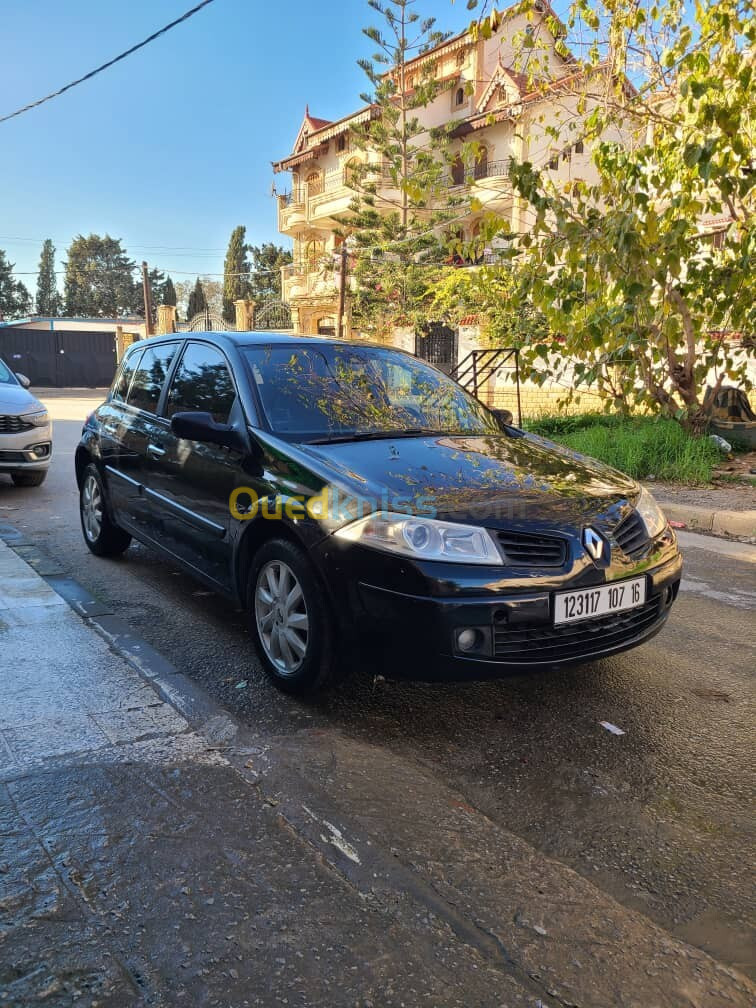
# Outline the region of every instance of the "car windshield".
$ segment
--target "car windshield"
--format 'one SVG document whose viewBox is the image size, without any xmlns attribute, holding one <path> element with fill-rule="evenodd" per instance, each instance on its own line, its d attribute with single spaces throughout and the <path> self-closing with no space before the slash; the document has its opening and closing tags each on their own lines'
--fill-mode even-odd
<svg viewBox="0 0 756 1008">
<path fill-rule="evenodd" d="M 326 344 L 305 346 L 282 345 L 246 347 L 245 354 L 271 430 L 282 436 L 304 441 L 327 441 L 425 433 L 464 434 L 502 433 L 488 410 L 444 374 L 408 355 L 390 349 Z"/>
<path fill-rule="evenodd" d="M 16 385 L 18 383 L 14 375 L 2 359 L 0 357 L 0 384 Z"/>
</svg>

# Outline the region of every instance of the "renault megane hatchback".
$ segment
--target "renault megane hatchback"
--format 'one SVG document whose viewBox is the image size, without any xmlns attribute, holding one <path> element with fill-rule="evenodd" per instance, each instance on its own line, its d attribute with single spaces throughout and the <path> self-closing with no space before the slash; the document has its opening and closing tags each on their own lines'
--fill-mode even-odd
<svg viewBox="0 0 756 1008">
<path fill-rule="evenodd" d="M 650 494 L 626 475 L 512 426 L 435 368 L 397 349 L 318 338 L 244 332 L 173 335 L 138 342 L 127 351 L 106 401 L 87 419 L 76 455 L 83 535 L 90 550 L 100 556 L 121 554 L 135 537 L 245 607 L 259 658 L 276 685 L 293 693 L 323 686 L 347 643 L 366 653 L 388 645 L 393 663 L 416 678 L 475 677 L 582 662 L 623 651 L 649 639 L 664 625 L 679 588 L 682 564 L 674 534 Z"/>
</svg>

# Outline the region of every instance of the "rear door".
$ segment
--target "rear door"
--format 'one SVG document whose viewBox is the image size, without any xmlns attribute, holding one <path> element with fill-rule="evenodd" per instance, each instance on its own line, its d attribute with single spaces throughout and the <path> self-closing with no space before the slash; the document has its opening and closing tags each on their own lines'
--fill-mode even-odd
<svg viewBox="0 0 756 1008">
<path fill-rule="evenodd" d="M 170 431 L 170 419 L 177 412 L 198 411 L 211 413 L 216 422 L 227 423 L 244 419 L 231 367 L 223 352 L 216 346 L 203 341 L 189 341 L 174 372 L 162 410 L 160 440 L 149 461 L 148 495 L 159 519 L 158 530 L 161 545 L 223 587 L 231 588 L 231 559 L 229 498 L 238 481 L 237 477 L 246 453 L 216 445 L 179 439 Z"/>
<path fill-rule="evenodd" d="M 119 523 L 140 535 L 155 539 L 152 528 L 153 516 L 145 487 L 149 454 L 159 442 L 165 422 L 158 419 L 158 407 L 179 345 L 178 341 L 133 349 L 129 354 L 116 382 L 111 400 L 100 412 L 105 470 L 110 498 L 114 505 Z"/>
</svg>

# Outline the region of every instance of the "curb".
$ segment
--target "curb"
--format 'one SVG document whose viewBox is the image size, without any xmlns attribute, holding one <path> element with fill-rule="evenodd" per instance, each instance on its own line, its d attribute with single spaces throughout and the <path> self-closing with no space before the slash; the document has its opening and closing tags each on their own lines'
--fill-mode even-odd
<svg viewBox="0 0 756 1008">
<path fill-rule="evenodd" d="M 718 510 L 691 505 L 680 505 L 664 499 L 655 494 L 655 498 L 669 520 L 683 523 L 688 530 L 705 532 L 716 536 L 743 539 L 751 541 L 756 540 L 756 511 L 752 510 L 740 511 Z"/>
<path fill-rule="evenodd" d="M 20 557 L 81 618 L 83 624 L 106 641 L 110 648 L 145 680 L 164 701 L 180 713 L 193 729 L 212 741 L 233 736 L 241 738 L 246 734 L 245 727 L 196 683 L 178 670 L 148 643 L 133 633 L 130 627 L 108 606 L 92 595 L 62 569 L 59 564 L 15 527 L 5 522 L 0 522 L 0 540 Z"/>
</svg>

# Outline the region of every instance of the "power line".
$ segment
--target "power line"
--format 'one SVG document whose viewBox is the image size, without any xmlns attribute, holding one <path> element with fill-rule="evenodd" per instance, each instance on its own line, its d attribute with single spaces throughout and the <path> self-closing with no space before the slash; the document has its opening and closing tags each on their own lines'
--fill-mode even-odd
<svg viewBox="0 0 756 1008">
<path fill-rule="evenodd" d="M 76 86 L 92 78 L 150 43 L 173 28 L 191 17 L 214 0 L 201 0 L 201 2 L 178 18 L 165 26 L 134 46 L 76 80 L 53 92 L 10 113 L 0 117 L 0 123 L 7 121 L 39 106 L 61 95 Z"/>
</svg>

